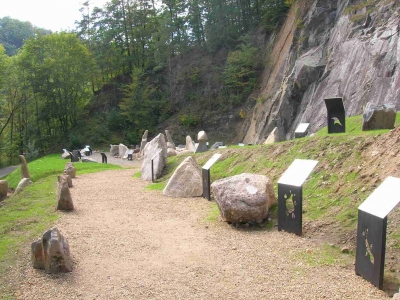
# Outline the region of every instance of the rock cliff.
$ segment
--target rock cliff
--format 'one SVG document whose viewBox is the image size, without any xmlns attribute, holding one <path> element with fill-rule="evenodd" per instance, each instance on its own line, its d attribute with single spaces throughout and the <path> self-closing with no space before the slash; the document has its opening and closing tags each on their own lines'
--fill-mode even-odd
<svg viewBox="0 0 400 300">
<path fill-rule="evenodd" d="M 251 96 L 257 99 L 255 106 L 250 111 L 241 131 L 245 143 L 262 143 L 274 127 L 278 127 L 280 139 L 293 139 L 295 128 L 302 122 L 310 123 L 310 132 L 314 132 L 326 125 L 326 109 L 323 99 L 329 97 L 343 97 L 347 116 L 362 114 L 363 106 L 368 102 L 379 104 L 391 102 L 396 105 L 396 110 L 400 109 L 400 71 L 398 67 L 400 62 L 400 2 L 393 0 L 360 1 L 342 0 L 299 0 L 292 6 L 285 23 L 278 34 L 271 38 L 268 46 L 270 49 L 268 63 L 263 72 L 259 91 Z"/>
</svg>

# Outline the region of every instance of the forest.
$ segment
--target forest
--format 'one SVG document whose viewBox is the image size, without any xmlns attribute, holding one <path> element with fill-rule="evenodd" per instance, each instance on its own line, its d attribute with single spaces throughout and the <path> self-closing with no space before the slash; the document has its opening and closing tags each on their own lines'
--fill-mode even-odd
<svg viewBox="0 0 400 300">
<path fill-rule="evenodd" d="M 294 0 L 164 0 L 160 2 L 144 0 L 111 0 L 102 8 L 90 6 L 86 1 L 81 8 L 82 19 L 76 21 L 76 29 L 71 32 L 53 32 L 7 17 L 0 19 L 0 167 L 15 163 L 18 154 L 24 153 L 28 160 L 65 148 L 81 148 L 85 142 L 97 145 L 123 142 L 129 145 L 138 143 L 144 130 L 154 131 L 157 125 L 182 109 L 172 89 L 177 60 L 190 59 L 195 52 L 213 58 L 223 51 L 222 64 L 214 70 L 202 70 L 192 67 L 189 72 L 177 75 L 187 77 L 196 89 L 185 95 L 186 101 L 210 102 L 229 101 L 229 105 L 240 105 L 255 87 L 262 63 L 259 49 L 253 38 L 256 30 L 261 30 L 264 35 L 271 34 L 283 20 Z M 202 78 L 206 72 L 217 72 L 218 92 L 213 95 L 203 91 Z M 184 126 L 194 126 L 200 121 L 190 114 L 180 113 L 179 123 Z"/>
</svg>

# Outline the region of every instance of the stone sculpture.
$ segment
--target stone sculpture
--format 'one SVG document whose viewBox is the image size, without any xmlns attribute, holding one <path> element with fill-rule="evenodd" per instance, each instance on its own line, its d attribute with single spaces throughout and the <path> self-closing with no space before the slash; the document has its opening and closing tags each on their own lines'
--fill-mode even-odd
<svg viewBox="0 0 400 300">
<path fill-rule="evenodd" d="M 211 184 L 211 189 L 220 211 L 223 219 L 230 223 L 245 223 L 249 222 L 260 223 L 267 218 L 270 207 L 277 202 L 276 200 L 271 180 L 267 176 L 244 173 L 239 175 L 234 176 L 218 180 Z"/>
<path fill-rule="evenodd" d="M 66 177 L 62 176 L 58 176 L 58 180 L 57 199 L 57 210 L 72 211 L 74 208 L 72 199 L 69 188 L 68 182 Z"/>
<path fill-rule="evenodd" d="M 188 135 L 186 138 L 186 143 L 185 150 L 190 151 L 193 153 L 196 151 L 195 145 L 191 137 Z"/>
<path fill-rule="evenodd" d="M 279 139 L 278 129 L 276 126 L 269 135 L 265 142 L 263 143 L 265 144 L 269 144 L 281 141 Z"/>
<path fill-rule="evenodd" d="M 42 238 L 40 238 L 36 241 L 31 244 L 31 258 L 32 264 L 34 269 L 44 269 L 48 273 L 63 273 L 72 271 L 72 262 L 70 257 L 70 253 L 69 246 L 67 241 L 61 234 L 58 229 L 54 227 L 43 234 Z"/>
<path fill-rule="evenodd" d="M 368 102 L 364 110 L 363 115 L 363 122 L 362 129 L 363 131 L 367 130 L 388 129 L 393 129 L 396 117 L 396 112 L 395 105 L 389 103 L 381 105 L 374 105 Z"/>
<path fill-rule="evenodd" d="M 172 139 L 172 137 L 169 131 L 167 130 L 165 130 L 165 132 L 167 140 L 167 146 L 168 148 L 172 148 L 175 149 L 175 145 Z"/>
<path fill-rule="evenodd" d="M 164 135 L 160 133 L 160 134 L 156 136 L 153 140 L 146 144 L 144 151 L 144 159 L 141 168 L 141 179 L 148 181 L 152 181 L 152 166 L 151 161 L 153 158 L 153 163 L 154 173 L 155 179 L 159 178 L 162 172 L 166 165 L 167 161 L 167 148 Z"/>
<path fill-rule="evenodd" d="M 197 147 L 195 152 L 197 153 L 206 152 L 208 150 L 207 147 L 207 141 L 208 139 L 206 133 L 204 131 L 200 131 L 198 134 L 198 135 L 197 139 L 199 143 Z"/>
<path fill-rule="evenodd" d="M 163 191 L 163 195 L 173 197 L 202 197 L 202 176 L 201 169 L 196 160 L 191 156 L 189 156 L 180 164 L 171 177 Z"/>
<path fill-rule="evenodd" d="M 6 180 L 0 180 L 0 201 L 4 200 L 7 196 L 8 192 L 8 181 Z"/>
<path fill-rule="evenodd" d="M 28 169 L 26 160 L 24 156 L 23 155 L 19 155 L 21 166 L 21 176 L 22 180 L 24 178 L 30 178 L 30 175 Z"/>
<path fill-rule="evenodd" d="M 33 183 L 32 182 L 29 178 L 23 178 L 19 183 L 16 189 L 14 194 L 16 195 L 20 193 L 24 188 L 25 190 L 25 187 Z"/>
<path fill-rule="evenodd" d="M 64 174 L 68 175 L 72 178 L 76 178 L 76 170 L 74 166 L 73 167 L 73 163 L 69 162 L 65 164 Z"/>
<path fill-rule="evenodd" d="M 143 135 L 142 138 L 141 144 L 140 147 L 140 151 L 141 155 L 143 155 L 144 149 L 147 143 L 148 134 L 148 130 L 146 130 Z"/>
</svg>

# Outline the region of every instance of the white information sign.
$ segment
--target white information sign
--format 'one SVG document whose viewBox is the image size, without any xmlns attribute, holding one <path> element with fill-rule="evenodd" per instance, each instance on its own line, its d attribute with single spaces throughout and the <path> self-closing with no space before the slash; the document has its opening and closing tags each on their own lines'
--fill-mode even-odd
<svg viewBox="0 0 400 300">
<path fill-rule="evenodd" d="M 280 178 L 278 182 L 278 183 L 301 187 L 302 185 L 314 168 L 318 163 L 318 161 L 312 160 L 295 159 L 293 162 Z"/>
<path fill-rule="evenodd" d="M 295 133 L 303 133 L 307 131 L 310 124 L 311 123 L 300 123 L 297 128 L 296 127 Z"/>
<path fill-rule="evenodd" d="M 214 154 L 206 163 L 203 167 L 203 169 L 208 170 L 212 167 L 215 162 L 220 158 L 222 154 L 216 153 L 218 154 Z"/>
<path fill-rule="evenodd" d="M 384 181 L 358 208 L 363 211 L 378 217 L 382 219 L 386 217 L 390 212 L 400 201 L 400 178 L 393 177 L 389 176 Z"/>
</svg>

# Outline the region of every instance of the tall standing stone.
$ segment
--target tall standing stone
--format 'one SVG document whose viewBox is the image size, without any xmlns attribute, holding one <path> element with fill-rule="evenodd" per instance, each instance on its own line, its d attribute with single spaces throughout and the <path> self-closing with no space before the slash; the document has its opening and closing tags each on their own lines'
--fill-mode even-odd
<svg viewBox="0 0 400 300">
<path fill-rule="evenodd" d="M 186 143 L 185 150 L 190 151 L 192 151 L 194 153 L 196 150 L 195 145 L 191 137 L 188 135 L 186 138 Z"/>
<path fill-rule="evenodd" d="M 148 134 L 148 130 L 146 130 L 143 135 L 142 138 L 141 144 L 140 147 L 140 152 L 142 156 L 144 153 L 144 149 L 147 143 Z"/>
<path fill-rule="evenodd" d="M 165 130 L 165 132 L 167 140 L 167 144 L 168 148 L 170 148 L 175 149 L 175 145 L 172 139 L 172 137 L 169 131 L 167 130 Z"/>
<path fill-rule="evenodd" d="M 167 148 L 165 139 L 164 135 L 160 133 L 160 134 L 156 136 L 153 140 L 146 144 L 144 151 L 144 158 L 141 169 L 141 179 L 148 181 L 152 181 L 152 168 L 151 161 L 153 158 L 154 175 L 155 179 L 160 178 L 161 174 L 167 163 Z"/>
<path fill-rule="evenodd" d="M 198 137 L 197 139 L 199 143 L 197 147 L 195 152 L 197 153 L 206 152 L 208 150 L 207 147 L 207 141 L 208 139 L 206 134 L 205 131 L 201 131 L 198 133 Z"/>
<path fill-rule="evenodd" d="M 8 181 L 6 180 L 0 180 L 0 201 L 4 200 L 7 196 L 8 190 Z"/>
<path fill-rule="evenodd" d="M 124 158 L 125 154 L 127 159 L 127 155 L 128 147 L 121 143 L 119 145 L 119 156 Z"/>
<path fill-rule="evenodd" d="M 76 170 L 74 166 L 73 167 L 73 163 L 69 162 L 65 164 L 64 174 L 71 176 L 69 177 L 71 178 L 75 178 L 76 176 Z"/>
<path fill-rule="evenodd" d="M 20 193 L 24 188 L 25 190 L 25 187 L 33 183 L 32 182 L 29 178 L 24 178 L 22 179 L 21 179 L 14 193 L 14 195 L 16 195 Z"/>
<path fill-rule="evenodd" d="M 110 155 L 113 156 L 118 156 L 119 154 L 119 145 L 110 145 Z"/>
<path fill-rule="evenodd" d="M 72 211 L 74 208 L 73 203 L 68 184 L 66 177 L 62 176 L 58 176 L 58 180 L 57 199 L 57 210 Z"/>
<path fill-rule="evenodd" d="M 61 234 L 58 229 L 54 227 L 43 234 L 43 237 L 39 239 L 31 244 L 31 256 L 32 264 L 35 269 L 44 269 L 48 273 L 63 273 L 72 271 L 72 262 L 70 256 L 70 251 L 69 246 L 67 241 Z"/>
<path fill-rule="evenodd" d="M 19 155 L 20 160 L 21 164 L 21 176 L 22 180 L 24 178 L 30 178 L 30 175 L 28 169 L 26 160 L 24 156 L 23 155 Z"/>
<path fill-rule="evenodd" d="M 263 143 L 266 144 L 270 144 L 281 141 L 279 139 L 279 134 L 278 129 L 276 126 L 269 135 L 265 142 Z"/>
</svg>

